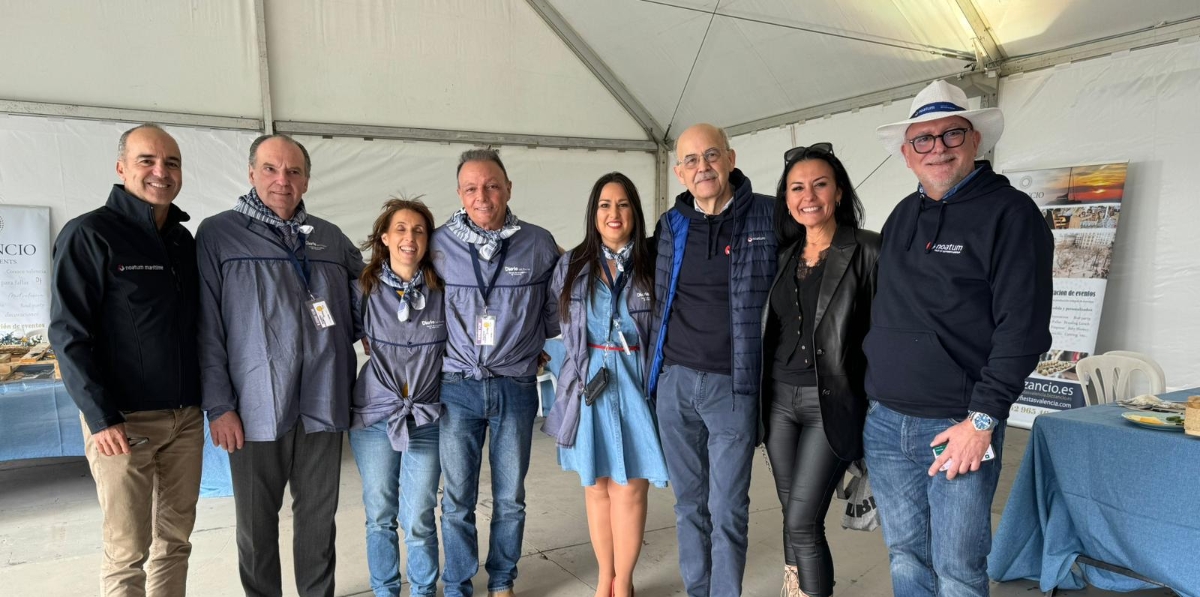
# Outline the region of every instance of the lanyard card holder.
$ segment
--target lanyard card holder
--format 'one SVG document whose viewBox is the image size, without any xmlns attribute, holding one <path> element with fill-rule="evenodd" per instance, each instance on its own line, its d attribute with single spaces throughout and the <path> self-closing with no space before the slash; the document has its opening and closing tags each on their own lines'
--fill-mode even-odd
<svg viewBox="0 0 1200 597">
<path fill-rule="evenodd" d="M 314 296 L 310 294 L 310 300 L 306 302 L 309 313 L 317 329 L 324 329 L 335 326 L 335 323 L 332 314 L 325 300 Z"/>
<path fill-rule="evenodd" d="M 594 404 L 597 399 L 607 386 L 609 379 L 608 368 L 602 367 L 586 385 L 583 391 L 583 396 L 587 405 L 590 406 Z"/>
</svg>

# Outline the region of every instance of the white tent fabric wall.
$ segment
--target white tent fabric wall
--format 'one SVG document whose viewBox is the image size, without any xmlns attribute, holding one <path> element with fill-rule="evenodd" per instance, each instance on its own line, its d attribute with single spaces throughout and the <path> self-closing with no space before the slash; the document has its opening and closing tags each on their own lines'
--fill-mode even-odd
<svg viewBox="0 0 1200 597">
<path fill-rule="evenodd" d="M 1200 270 L 1195 256 L 1200 255 L 1200 210 L 1197 193 L 1200 188 L 1200 114 L 1195 107 L 1200 94 L 1200 42 L 1139 50 L 1000 80 L 999 102 L 1006 115 L 1006 131 L 996 149 L 998 170 L 1012 170 L 1129 161 L 1125 195 L 1097 344 L 1097 352 L 1120 349 L 1148 353 L 1163 366 L 1168 388 L 1200 387 L 1200 371 L 1196 365 L 1200 349 Z"/>
<path fill-rule="evenodd" d="M 365 239 L 383 201 L 394 194 L 423 195 L 440 223 L 461 205 L 456 193 L 455 167 L 460 153 L 471 146 L 418 142 L 300 137 L 313 158 L 313 174 L 305 204 L 311 212 L 336 223 L 355 243 Z M 102 205 L 112 183 L 120 182 L 114 171 L 117 138 L 130 124 L 0 115 L 0 198 L 1 203 L 51 206 L 52 238 L 73 217 Z M 515 186 L 511 206 L 519 217 L 550 230 L 562 247 L 570 248 L 582 240 L 586 199 L 593 183 L 603 174 L 617 169 L 629 175 L 649 202 L 654 190 L 654 159 L 648 153 L 503 147 L 499 150 Z M 231 207 L 235 199 L 249 189 L 247 177 L 247 150 L 256 133 L 165 127 L 179 142 L 184 161 L 184 185 L 176 204 L 192 215 L 192 230 L 202 219 Z M 652 202 L 647 208 L 647 219 L 653 222 Z"/>
<path fill-rule="evenodd" d="M 115 172 L 118 136 L 133 125 L 121 123 L 54 119 L 39 117 L 0 115 L 0 203 L 49 206 L 51 210 L 51 234 L 52 240 L 69 219 L 103 205 L 108 196 L 111 184 L 121 182 Z M 256 134 L 251 132 L 207 130 L 178 127 L 164 127 L 178 140 L 184 163 L 184 183 L 176 203 L 192 216 L 188 225 L 193 231 L 200 220 L 232 206 L 233 200 L 248 189 L 246 152 Z"/>
<path fill-rule="evenodd" d="M 1006 115 L 1006 131 L 996 149 L 995 168 L 1013 170 L 1130 161 L 1126 196 L 1101 323 L 1097 351 L 1124 349 L 1149 353 L 1164 367 L 1170 389 L 1200 386 L 1194 358 L 1200 351 L 1200 284 L 1195 257 L 1200 251 L 1200 238 L 1195 229 L 1200 220 L 1196 189 L 1200 187 L 1200 151 L 1194 141 L 1200 137 L 1200 114 L 1193 105 L 1200 94 L 1200 43 L 1177 43 L 1001 79 L 999 102 Z M 772 194 L 782 167 L 782 153 L 794 145 L 806 145 L 821 141 L 830 141 L 857 185 L 878 165 L 884 163 L 858 190 L 866 211 L 866 228 L 879 230 L 897 202 L 916 188 L 916 180 L 899 157 L 888 158 L 873 133 L 877 126 L 907 118 L 910 99 L 730 139 L 740 167 L 751 179 L 757 192 Z M 672 176 L 672 194 L 684 190 Z"/>
</svg>

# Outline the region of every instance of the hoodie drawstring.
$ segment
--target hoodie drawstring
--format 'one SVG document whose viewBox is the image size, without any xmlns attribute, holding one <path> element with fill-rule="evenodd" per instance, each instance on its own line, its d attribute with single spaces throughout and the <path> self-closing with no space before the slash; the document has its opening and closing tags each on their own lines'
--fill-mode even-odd
<svg viewBox="0 0 1200 597">
<path fill-rule="evenodd" d="M 945 209 L 948 205 L 944 200 L 939 202 L 940 204 L 937 222 L 932 240 L 928 242 L 925 248 L 925 252 L 929 254 L 937 241 L 943 224 Z"/>
<path fill-rule="evenodd" d="M 939 206 L 938 218 L 932 239 L 925 245 L 925 252 L 929 254 L 937 241 L 944 222 L 944 214 L 947 203 L 943 200 L 938 202 Z M 910 250 L 916 235 L 922 213 L 926 210 L 925 203 L 926 196 L 922 195 L 919 204 L 918 211 L 915 217 L 908 240 L 906 244 L 906 251 Z"/>
<path fill-rule="evenodd" d="M 707 243 L 708 247 L 708 252 L 707 259 L 712 259 L 716 254 L 717 246 L 719 242 L 721 230 L 723 223 L 723 219 L 716 216 L 705 216 L 708 225 L 707 229 L 708 235 Z M 714 220 L 716 224 L 715 232 L 713 229 Z"/>
</svg>

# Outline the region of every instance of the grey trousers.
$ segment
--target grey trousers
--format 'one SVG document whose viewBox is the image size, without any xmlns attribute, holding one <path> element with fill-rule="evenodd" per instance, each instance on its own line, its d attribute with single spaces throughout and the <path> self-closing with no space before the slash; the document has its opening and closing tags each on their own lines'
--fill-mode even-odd
<svg viewBox="0 0 1200 597">
<path fill-rule="evenodd" d="M 305 433 L 301 422 L 277 441 L 246 442 L 243 448 L 229 455 L 234 494 L 240 579 L 247 597 L 278 597 L 282 595 L 279 543 L 279 517 L 285 486 L 290 484 L 293 518 L 293 553 L 297 591 L 303 597 L 333 597 L 335 561 L 335 515 L 339 496 L 342 432 Z"/>
</svg>

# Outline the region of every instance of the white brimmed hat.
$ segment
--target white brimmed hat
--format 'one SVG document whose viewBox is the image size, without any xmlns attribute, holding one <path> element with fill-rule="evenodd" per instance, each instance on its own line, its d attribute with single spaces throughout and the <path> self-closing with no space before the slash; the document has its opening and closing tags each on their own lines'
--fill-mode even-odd
<svg viewBox="0 0 1200 597">
<path fill-rule="evenodd" d="M 1003 113 L 997 108 L 986 108 L 974 110 L 967 109 L 968 103 L 966 93 L 960 88 L 942 80 L 938 80 L 931 83 L 916 95 L 912 103 L 910 111 L 911 115 L 909 119 L 877 128 L 877 136 L 888 151 L 896 155 L 900 155 L 908 127 L 913 124 L 954 116 L 959 116 L 971 122 L 973 128 L 981 133 L 981 141 L 977 152 L 981 154 L 992 148 L 1001 136 L 1004 126 Z"/>
</svg>

